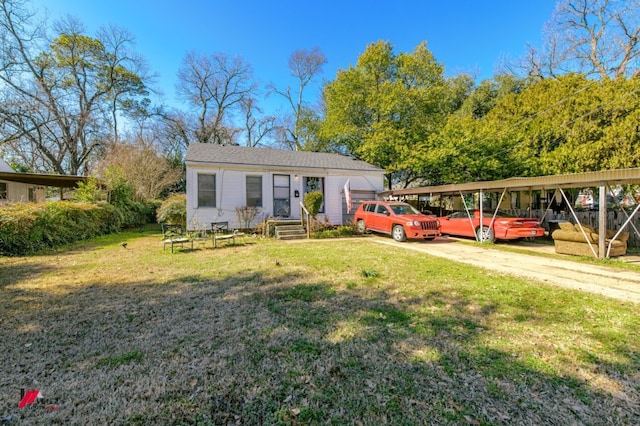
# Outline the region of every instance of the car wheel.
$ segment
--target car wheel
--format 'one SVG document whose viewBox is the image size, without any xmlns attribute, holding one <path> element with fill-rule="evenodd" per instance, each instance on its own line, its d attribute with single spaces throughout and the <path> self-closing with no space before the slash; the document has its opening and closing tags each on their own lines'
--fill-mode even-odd
<svg viewBox="0 0 640 426">
<path fill-rule="evenodd" d="M 486 226 L 483 226 L 481 230 L 479 227 L 476 231 L 477 240 L 482 243 L 485 242 L 494 242 L 495 240 L 495 236 L 493 230 Z"/>
<path fill-rule="evenodd" d="M 392 230 L 392 236 L 395 241 L 402 242 L 406 240 L 406 235 L 404 229 L 401 225 L 395 225 Z"/>
<path fill-rule="evenodd" d="M 364 220 L 358 220 L 356 224 L 357 232 L 361 234 L 364 234 L 366 231 L 366 226 Z"/>
</svg>

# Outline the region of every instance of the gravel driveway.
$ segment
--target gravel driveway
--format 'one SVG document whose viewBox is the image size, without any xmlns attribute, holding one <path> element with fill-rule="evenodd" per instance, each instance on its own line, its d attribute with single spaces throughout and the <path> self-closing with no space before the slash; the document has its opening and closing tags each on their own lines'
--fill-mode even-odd
<svg viewBox="0 0 640 426">
<path fill-rule="evenodd" d="M 531 243 L 519 242 L 514 246 L 519 249 L 530 250 L 532 254 L 516 253 L 489 247 L 480 247 L 459 242 L 452 238 L 442 237 L 430 242 L 414 241 L 398 243 L 389 238 L 375 236 L 373 240 L 378 243 L 397 246 L 426 253 L 431 255 L 469 264 L 498 272 L 540 281 L 544 283 L 590 292 L 625 301 L 640 303 L 640 273 L 608 266 L 591 265 L 571 260 L 571 256 L 555 255 L 553 246 Z M 640 258 L 628 256 L 627 261 L 640 263 Z M 553 257 L 537 256 L 536 252 L 554 254 Z"/>
</svg>

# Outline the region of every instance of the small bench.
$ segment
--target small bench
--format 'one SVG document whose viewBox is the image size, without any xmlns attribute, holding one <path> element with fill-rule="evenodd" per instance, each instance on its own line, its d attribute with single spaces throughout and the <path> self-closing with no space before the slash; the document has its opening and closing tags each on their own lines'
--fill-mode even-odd
<svg viewBox="0 0 640 426">
<path fill-rule="evenodd" d="M 191 249 L 193 249 L 193 240 L 185 235 L 181 224 L 162 224 L 163 240 L 163 250 L 165 250 L 167 245 L 170 245 L 172 254 L 174 251 L 174 245 L 178 244 L 183 248 L 185 243 L 191 243 Z"/>
<path fill-rule="evenodd" d="M 238 236 L 244 236 L 244 233 L 234 231 L 230 233 L 228 221 L 223 222 L 212 222 L 211 225 L 212 239 L 214 248 L 217 248 L 217 242 L 223 240 L 232 240 L 232 243 L 235 244 L 235 238 Z"/>
</svg>

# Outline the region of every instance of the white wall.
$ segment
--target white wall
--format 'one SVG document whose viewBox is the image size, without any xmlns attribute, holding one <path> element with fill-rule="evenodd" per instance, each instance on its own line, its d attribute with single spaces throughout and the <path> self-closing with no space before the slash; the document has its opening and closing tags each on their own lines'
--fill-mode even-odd
<svg viewBox="0 0 640 426">
<path fill-rule="evenodd" d="M 0 205 L 12 202 L 29 202 L 29 188 L 33 188 L 35 197 L 35 202 L 44 202 L 45 192 L 43 187 L 36 186 L 29 184 L 10 181 L 0 181 L 6 184 L 7 188 L 7 199 L 0 199 Z"/>
<path fill-rule="evenodd" d="M 350 175 L 346 174 L 336 174 L 328 176 L 326 180 L 325 193 L 327 199 L 325 203 L 325 212 L 327 220 L 332 224 L 336 225 L 345 224 L 346 220 L 343 216 L 344 190 L 345 183 L 350 179 L 350 187 L 352 191 L 365 190 L 371 190 L 377 193 L 383 191 L 383 177 L 381 173 L 377 176 L 371 173 L 366 174 L 362 173 L 358 174 L 354 173 Z"/>
<path fill-rule="evenodd" d="M 219 168 L 196 167 L 187 167 L 187 227 L 192 230 L 198 224 L 204 224 L 208 230 L 212 222 L 229 222 L 229 229 L 239 228 L 243 226 L 237 220 L 236 207 L 246 206 L 246 176 L 262 175 L 263 199 L 262 215 L 272 213 L 272 178 L 270 173 L 257 170 L 227 170 Z M 216 207 L 197 207 L 197 188 L 198 174 L 216 174 Z"/>
<path fill-rule="evenodd" d="M 246 175 L 262 175 L 263 201 L 262 214 L 258 221 L 267 216 L 273 216 L 273 174 L 285 174 L 290 176 L 291 219 L 300 219 L 300 210 L 299 203 L 303 201 L 304 190 L 303 185 L 304 177 L 325 177 L 325 217 L 330 223 L 335 225 L 344 223 L 342 206 L 344 202 L 343 187 L 349 178 L 351 190 L 371 190 L 377 192 L 383 191 L 383 174 L 371 172 L 364 173 L 358 172 L 346 173 L 342 171 L 331 171 L 298 169 L 276 170 L 267 170 L 248 167 L 236 170 L 226 170 L 218 167 L 194 166 L 187 165 L 187 227 L 192 230 L 198 223 L 208 228 L 211 222 L 228 221 L 230 229 L 243 227 L 238 221 L 235 209 L 246 205 Z M 199 173 L 216 174 L 216 208 L 197 208 L 197 182 Z M 299 197 L 294 197 L 297 189 Z"/>
</svg>

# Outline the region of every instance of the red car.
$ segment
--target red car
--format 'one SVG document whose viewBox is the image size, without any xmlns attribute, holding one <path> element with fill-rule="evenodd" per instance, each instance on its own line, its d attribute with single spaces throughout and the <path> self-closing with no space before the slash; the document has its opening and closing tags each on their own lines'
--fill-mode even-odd
<svg viewBox="0 0 640 426">
<path fill-rule="evenodd" d="M 492 227 L 490 227 L 494 213 L 484 212 L 482 225 L 483 233 L 481 233 L 480 224 L 480 212 L 476 210 L 472 212 L 472 218 L 470 219 L 466 212 L 456 212 L 444 217 L 437 218 L 440 220 L 442 234 L 458 236 L 473 237 L 480 241 L 489 241 L 493 242 L 497 239 L 514 239 L 543 236 L 545 231 L 540 225 L 539 219 L 533 218 L 520 218 L 512 217 L 499 213 L 496 216 Z"/>
<path fill-rule="evenodd" d="M 423 239 L 430 240 L 441 235 L 439 221 L 435 218 L 422 214 L 409 204 L 401 202 L 365 201 L 360 204 L 354 214 L 354 221 L 359 232 L 363 233 L 367 231 L 372 231 L 391 235 L 395 241 L 404 241 L 408 238 L 413 239 Z"/>
</svg>

